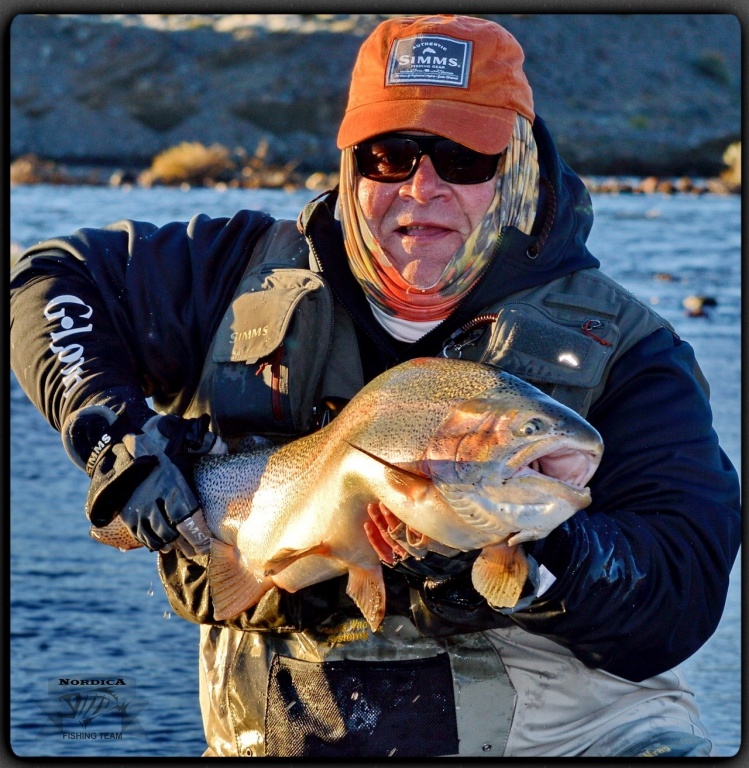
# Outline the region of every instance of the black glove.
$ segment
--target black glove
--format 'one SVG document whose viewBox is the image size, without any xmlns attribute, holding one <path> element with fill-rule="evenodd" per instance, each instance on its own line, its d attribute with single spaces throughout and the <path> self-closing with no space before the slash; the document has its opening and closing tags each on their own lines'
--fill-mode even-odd
<svg viewBox="0 0 749 768">
<path fill-rule="evenodd" d="M 105 406 L 95 405 L 82 408 L 67 419 L 62 431 L 63 443 L 68 454 L 91 478 L 85 510 L 94 527 L 104 527 L 119 515 L 136 539 L 151 550 L 159 550 L 176 541 L 188 555 L 206 549 L 210 533 L 205 525 L 191 481 L 191 460 L 201 454 L 225 452 L 225 446 L 208 428 L 209 418 L 205 415 L 196 419 L 184 419 L 174 415 L 154 416 L 139 429 L 133 425 L 125 412 L 118 415 Z"/>
<path fill-rule="evenodd" d="M 466 573 L 470 574 L 471 568 L 482 550 L 475 550 L 467 552 L 459 552 L 453 556 L 447 556 L 434 552 L 428 552 L 420 558 L 409 556 L 395 562 L 390 567 L 394 570 L 403 574 L 410 582 L 412 586 L 416 586 L 427 580 L 434 585 L 440 584 Z"/>
</svg>

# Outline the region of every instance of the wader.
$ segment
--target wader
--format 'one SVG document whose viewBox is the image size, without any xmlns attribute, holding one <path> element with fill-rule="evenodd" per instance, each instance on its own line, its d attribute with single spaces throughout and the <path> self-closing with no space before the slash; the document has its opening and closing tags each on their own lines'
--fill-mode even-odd
<svg viewBox="0 0 749 768">
<path fill-rule="evenodd" d="M 514 715 L 516 694 L 498 650 L 483 631 L 430 636 L 431 622 L 419 620 L 418 592 L 401 615 L 388 615 L 376 634 L 354 613 L 335 613 L 312 626 L 297 626 L 281 608 L 284 598 L 275 588 L 263 597 L 250 619 L 201 626 L 200 697 L 209 755 L 419 757 L 445 755 L 502 756 Z M 322 427 L 364 384 L 352 320 L 334 299 L 324 277 L 311 267 L 310 246 L 291 221 L 275 222 L 258 245 L 211 346 L 199 389 L 186 416 L 210 413 L 212 426 L 238 451 L 246 434 L 259 434 L 282 442 Z M 584 415 L 602 391 L 611 366 L 625 351 L 666 322 L 598 270 L 588 269 L 509 296 L 445 339 L 443 354 L 489 363 L 527 380 Z M 171 604 L 187 618 L 200 621 L 211 612 L 200 559 L 190 564 L 195 576 L 181 581 L 195 584 L 195 595 L 176 594 L 169 575 L 177 566 L 163 556 L 160 565 Z"/>
</svg>

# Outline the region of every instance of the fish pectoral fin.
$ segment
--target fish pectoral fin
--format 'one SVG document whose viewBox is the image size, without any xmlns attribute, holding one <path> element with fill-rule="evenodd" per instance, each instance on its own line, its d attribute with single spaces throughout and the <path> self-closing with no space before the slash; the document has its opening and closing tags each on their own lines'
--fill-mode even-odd
<svg viewBox="0 0 749 768">
<path fill-rule="evenodd" d="M 101 528 L 92 526 L 89 531 L 89 536 L 99 542 L 111 546 L 124 551 L 142 547 L 144 545 L 136 539 L 127 526 L 118 515 L 107 525 Z"/>
<path fill-rule="evenodd" d="M 384 466 L 392 469 L 400 473 L 403 473 L 418 478 L 430 480 L 430 476 L 421 470 L 420 466 L 420 462 L 412 461 L 401 463 L 395 463 L 382 458 L 363 448 L 345 440 L 349 446 Z"/>
<path fill-rule="evenodd" d="M 366 568 L 355 566 L 349 567 L 349 577 L 346 591 L 358 607 L 369 624 L 373 632 L 377 630 L 385 615 L 385 605 L 386 599 L 384 582 L 381 567 L 377 565 L 370 568 Z"/>
<path fill-rule="evenodd" d="M 260 599 L 273 585 L 272 580 L 267 578 L 260 579 L 248 568 L 243 564 L 235 547 L 216 539 L 212 539 L 208 567 L 208 580 L 212 598 L 214 618 L 220 620 L 234 617 L 256 604 Z"/>
<path fill-rule="evenodd" d="M 325 542 L 322 542 L 303 549 L 285 548 L 280 550 L 272 557 L 265 562 L 264 576 L 271 576 L 280 572 L 301 558 L 310 555 L 328 555 L 330 552 L 330 546 Z"/>
<path fill-rule="evenodd" d="M 432 494 L 435 490 L 433 481 L 420 475 L 392 466 L 388 466 L 385 470 L 385 478 L 390 487 L 399 494 L 405 496 L 413 502 L 418 502 L 423 500 Z"/>
<path fill-rule="evenodd" d="M 529 572 L 527 560 L 522 550 L 518 547 L 501 543 L 484 548 L 472 567 L 472 582 L 475 589 L 495 608 L 510 608 L 516 605 L 525 584 Z"/>
<path fill-rule="evenodd" d="M 405 466 L 401 466 L 383 459 L 360 447 L 349 442 L 351 447 L 369 457 L 384 467 L 384 475 L 387 483 L 398 493 L 407 497 L 412 501 L 420 501 L 428 494 L 432 493 L 434 489 L 434 484 L 429 476 L 420 471 L 417 463 L 411 462 Z"/>
</svg>

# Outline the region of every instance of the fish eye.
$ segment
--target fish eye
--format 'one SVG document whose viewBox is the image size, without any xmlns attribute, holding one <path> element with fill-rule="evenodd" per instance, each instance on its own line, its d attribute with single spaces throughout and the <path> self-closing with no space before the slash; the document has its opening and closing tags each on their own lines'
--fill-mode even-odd
<svg viewBox="0 0 749 768">
<path fill-rule="evenodd" d="M 546 425 L 542 419 L 535 417 L 522 424 L 515 432 L 516 435 L 525 437 L 529 437 L 546 431 Z"/>
</svg>

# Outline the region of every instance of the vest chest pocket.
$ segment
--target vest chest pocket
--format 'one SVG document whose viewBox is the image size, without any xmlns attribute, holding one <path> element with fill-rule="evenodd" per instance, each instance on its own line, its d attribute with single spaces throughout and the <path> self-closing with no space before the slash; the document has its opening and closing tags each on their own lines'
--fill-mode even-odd
<svg viewBox="0 0 749 768">
<path fill-rule="evenodd" d="M 477 318 L 465 337 L 457 337 L 446 346 L 445 355 L 451 356 L 451 349 L 458 349 L 463 357 L 496 366 L 533 384 L 583 415 L 588 411 L 594 391 L 602 384 L 607 366 L 618 343 L 620 332 L 612 317 L 604 313 L 585 313 L 568 305 L 563 318 L 556 316 L 546 309 L 528 303 L 516 302 L 503 305 L 497 312 Z M 471 333 L 475 339 L 475 343 L 471 343 Z"/>
<path fill-rule="evenodd" d="M 220 325 L 211 353 L 214 370 L 210 400 L 214 420 L 221 434 L 230 438 L 254 432 L 276 433 L 284 435 L 309 432 L 313 425 L 313 410 L 332 339 L 333 315 L 332 297 L 324 280 L 314 272 L 302 269 L 278 269 L 268 265 L 246 275 L 240 292 L 235 296 Z"/>
</svg>

